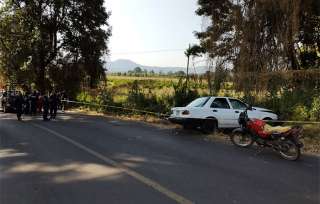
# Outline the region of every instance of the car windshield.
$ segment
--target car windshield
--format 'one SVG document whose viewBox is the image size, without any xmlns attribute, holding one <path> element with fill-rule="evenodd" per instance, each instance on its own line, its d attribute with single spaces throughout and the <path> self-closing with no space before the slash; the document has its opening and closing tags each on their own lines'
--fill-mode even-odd
<svg viewBox="0 0 320 204">
<path fill-rule="evenodd" d="M 211 97 L 203 97 L 196 99 L 186 106 L 189 107 L 203 107 L 207 102 L 210 98 Z"/>
</svg>

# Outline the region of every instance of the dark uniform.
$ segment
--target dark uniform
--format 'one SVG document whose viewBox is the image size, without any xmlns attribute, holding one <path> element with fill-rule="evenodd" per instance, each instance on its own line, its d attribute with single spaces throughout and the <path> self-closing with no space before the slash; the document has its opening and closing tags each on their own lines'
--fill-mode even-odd
<svg viewBox="0 0 320 204">
<path fill-rule="evenodd" d="M 51 94 L 49 99 L 50 103 L 50 117 L 51 119 L 55 119 L 57 113 L 58 103 L 58 98 L 56 94 L 54 93 L 52 94 Z"/>
<path fill-rule="evenodd" d="M 19 93 L 16 97 L 15 102 L 16 112 L 18 120 L 21 120 L 22 113 L 23 111 L 23 107 L 24 101 L 23 97 L 21 93 Z"/>
<path fill-rule="evenodd" d="M 49 100 L 47 96 L 45 94 L 43 97 L 43 119 L 44 121 L 48 121 L 49 119 L 48 120 L 49 105 Z"/>
<path fill-rule="evenodd" d="M 30 112 L 30 102 L 29 98 L 30 100 L 29 95 L 27 92 L 24 97 L 25 106 L 24 110 L 24 114 L 28 115 Z"/>
<path fill-rule="evenodd" d="M 31 109 L 31 113 L 32 115 L 36 115 L 37 111 L 37 101 L 36 92 L 32 92 L 34 93 L 30 96 Z"/>
</svg>

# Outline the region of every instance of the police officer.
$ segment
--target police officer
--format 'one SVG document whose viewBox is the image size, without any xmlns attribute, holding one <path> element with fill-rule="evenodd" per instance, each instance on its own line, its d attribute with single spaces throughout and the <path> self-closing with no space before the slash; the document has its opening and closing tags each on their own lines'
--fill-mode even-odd
<svg viewBox="0 0 320 204">
<path fill-rule="evenodd" d="M 43 95 L 43 119 L 44 121 L 48 121 L 49 119 L 48 120 L 49 105 L 49 99 L 47 95 Z"/>
<path fill-rule="evenodd" d="M 30 112 L 30 102 L 29 98 L 30 100 L 29 94 L 30 96 L 29 92 L 26 92 L 24 98 L 25 106 L 24 110 L 24 114 L 28 115 Z"/>
<path fill-rule="evenodd" d="M 36 107 L 37 102 L 36 91 L 35 91 L 31 94 L 30 98 L 31 108 L 31 115 L 36 115 L 37 109 L 37 105 Z"/>
<path fill-rule="evenodd" d="M 24 100 L 21 92 L 19 92 L 15 99 L 15 103 L 17 118 L 20 122 L 22 120 L 21 115 L 22 117 L 23 108 Z"/>
<path fill-rule="evenodd" d="M 49 100 L 50 102 L 50 119 L 55 119 L 57 113 L 58 103 L 58 98 L 56 93 L 54 91 L 50 96 Z"/>
</svg>

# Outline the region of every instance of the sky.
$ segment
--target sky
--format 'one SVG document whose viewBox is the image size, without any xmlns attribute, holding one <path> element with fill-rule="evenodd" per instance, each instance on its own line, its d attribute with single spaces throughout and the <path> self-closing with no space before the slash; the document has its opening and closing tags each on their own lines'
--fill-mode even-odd
<svg viewBox="0 0 320 204">
<path fill-rule="evenodd" d="M 105 8 L 112 13 L 109 22 L 112 27 L 112 36 L 109 42 L 109 46 L 111 53 L 110 60 L 125 59 L 129 59 L 139 64 L 153 66 L 175 66 L 186 67 L 186 58 L 184 55 L 184 51 L 188 46 L 189 43 L 193 44 L 198 42 L 194 35 L 194 31 L 201 31 L 201 18 L 194 13 L 197 8 L 197 0 L 105 0 Z"/>
</svg>

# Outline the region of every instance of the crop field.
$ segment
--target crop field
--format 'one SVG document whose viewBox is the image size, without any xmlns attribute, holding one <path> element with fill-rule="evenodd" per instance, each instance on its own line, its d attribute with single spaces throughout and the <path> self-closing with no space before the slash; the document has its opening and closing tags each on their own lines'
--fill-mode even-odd
<svg viewBox="0 0 320 204">
<path fill-rule="evenodd" d="M 112 91 L 114 98 L 114 102 L 121 103 L 125 102 L 133 85 L 134 81 L 136 81 L 139 89 L 143 94 L 148 95 L 154 95 L 159 98 L 166 96 L 168 97 L 174 95 L 174 85 L 177 85 L 179 81 L 179 78 L 169 77 L 148 77 L 114 76 L 108 76 L 107 81 L 108 89 Z M 191 87 L 196 88 L 200 95 L 208 95 L 209 93 L 205 83 L 199 85 L 191 81 L 190 83 Z"/>
<path fill-rule="evenodd" d="M 178 85 L 180 79 L 177 77 L 169 77 L 160 76 L 148 77 L 126 76 L 117 76 L 111 75 L 107 77 L 108 90 L 112 90 L 114 97 L 114 101 L 118 103 L 124 102 L 128 96 L 128 94 L 135 80 L 138 85 L 141 92 L 147 95 L 154 95 L 159 98 L 166 96 L 170 97 L 174 95 L 174 86 Z M 190 79 L 189 84 L 190 88 L 197 91 L 200 96 L 205 96 L 210 95 L 207 82 L 206 80 L 199 80 L 201 79 L 196 80 Z M 227 82 L 229 83 L 224 83 L 223 88 L 219 91 L 218 96 L 230 96 L 239 98 L 244 94 L 236 91 L 232 87 L 232 82 Z"/>
</svg>

